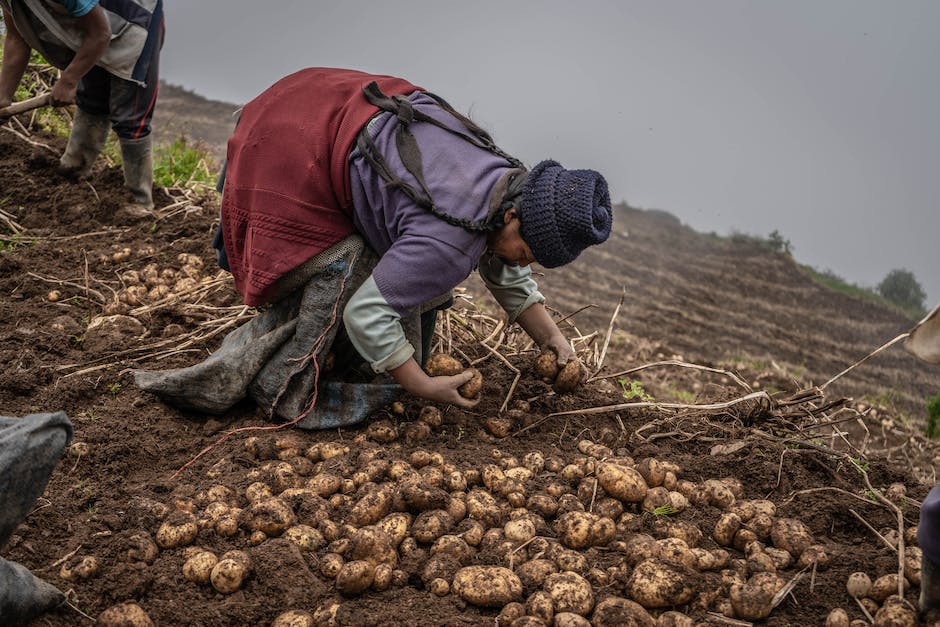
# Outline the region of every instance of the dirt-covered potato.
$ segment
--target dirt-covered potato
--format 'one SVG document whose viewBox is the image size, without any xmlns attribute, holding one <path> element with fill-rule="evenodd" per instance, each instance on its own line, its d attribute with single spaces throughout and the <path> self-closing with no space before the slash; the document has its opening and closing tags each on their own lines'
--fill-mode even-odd
<svg viewBox="0 0 940 627">
<path fill-rule="evenodd" d="M 417 514 L 428 510 L 441 509 L 446 509 L 450 496 L 445 490 L 424 484 L 417 481 L 410 481 L 400 488 L 400 493 L 409 511 Z"/>
<path fill-rule="evenodd" d="M 616 531 L 616 526 L 612 519 L 598 516 L 589 512 L 579 511 L 570 511 L 558 517 L 555 522 L 554 527 L 558 539 L 566 546 L 573 549 L 582 549 L 590 546 L 607 545 L 614 538 Z"/>
<path fill-rule="evenodd" d="M 374 566 L 385 563 L 393 568 L 397 565 L 398 555 L 395 544 L 391 536 L 379 527 L 364 527 L 355 531 L 350 538 L 350 548 L 347 554 L 350 560 L 364 560 L 369 562 Z"/>
<path fill-rule="evenodd" d="M 501 607 L 511 602 L 520 600 L 522 595 L 522 584 L 518 576 L 507 568 L 495 566 L 472 566 L 462 568 L 455 574 L 452 584 L 452 590 L 466 602 L 481 607 Z"/>
<path fill-rule="evenodd" d="M 249 508 L 248 513 L 249 518 L 247 526 L 250 531 L 261 531 L 270 537 L 279 535 L 296 522 L 296 517 L 291 507 L 280 498 L 273 497 L 253 503 Z"/>
<path fill-rule="evenodd" d="M 904 550 L 905 551 L 904 562 L 904 576 L 911 584 L 919 586 L 921 583 L 921 573 L 923 557 L 921 548 L 914 546 L 906 546 Z"/>
<path fill-rule="evenodd" d="M 773 544 L 776 548 L 782 549 L 788 551 L 794 558 L 798 558 L 809 546 L 813 544 L 813 539 L 812 535 L 806 527 L 800 520 L 791 518 L 778 518 L 773 521 L 771 532 L 771 537 Z"/>
<path fill-rule="evenodd" d="M 584 617 L 574 613 L 568 612 L 562 612 L 554 615 L 553 627 L 591 627 L 591 622 Z"/>
<path fill-rule="evenodd" d="M 833 608 L 827 616 L 825 627 L 850 627 L 850 620 L 846 611 L 841 608 Z"/>
<path fill-rule="evenodd" d="M 103 627 L 154 627 L 154 623 L 141 606 L 133 602 L 126 602 L 109 608 L 103 611 L 97 619 L 97 623 Z"/>
<path fill-rule="evenodd" d="M 634 600 L 647 609 L 666 607 L 684 604 L 691 600 L 694 592 L 689 583 L 688 571 L 682 569 L 680 565 L 653 559 L 641 562 L 637 565 L 627 583 L 626 589 Z"/>
<path fill-rule="evenodd" d="M 534 522 L 527 518 L 520 518 L 522 519 L 512 520 L 506 523 L 504 527 L 504 533 L 506 538 L 511 541 L 520 544 L 526 542 L 535 536 L 537 531 Z"/>
<path fill-rule="evenodd" d="M 659 616 L 656 623 L 656 627 L 694 627 L 695 621 L 690 617 L 678 611 L 667 611 Z"/>
<path fill-rule="evenodd" d="M 904 601 L 896 595 L 887 598 L 882 606 L 874 616 L 873 626 L 877 627 L 915 627 L 918 623 L 918 617 L 914 610 Z"/>
<path fill-rule="evenodd" d="M 612 596 L 597 603 L 592 616 L 592 624 L 596 627 L 617 627 L 623 625 L 635 625 L 639 627 L 654 627 L 656 622 L 643 606 L 634 601 L 620 597 Z"/>
<path fill-rule="evenodd" d="M 539 620 L 541 624 L 546 625 L 551 624 L 555 613 L 552 599 L 548 593 L 542 590 L 538 590 L 527 598 L 525 604 L 527 617 L 533 617 Z M 513 625 L 517 624 L 514 621 Z"/>
<path fill-rule="evenodd" d="M 212 571 L 218 562 L 217 556 L 212 552 L 203 550 L 195 554 L 184 562 L 182 572 L 185 579 L 191 582 L 203 584 L 209 582 Z"/>
<path fill-rule="evenodd" d="M 466 499 L 468 516 L 481 522 L 485 527 L 490 528 L 495 526 L 502 525 L 503 513 L 493 495 L 486 491 L 481 489 L 473 489 L 468 494 Z"/>
<path fill-rule="evenodd" d="M 85 556 L 73 562 L 67 562 L 61 566 L 59 573 L 60 577 L 68 581 L 78 581 L 88 579 L 94 577 L 99 572 L 99 563 L 97 558 L 93 556 Z"/>
<path fill-rule="evenodd" d="M 601 487 L 611 496 L 625 503 L 642 502 L 648 490 L 648 486 L 639 472 L 632 468 L 618 464 L 606 462 L 598 465 L 596 469 L 596 476 Z"/>
<path fill-rule="evenodd" d="M 337 591 L 345 595 L 356 595 L 361 593 L 367 589 L 372 585 L 375 572 L 375 568 L 371 562 L 363 560 L 356 560 L 347 563 L 342 567 L 336 576 L 335 583 Z"/>
<path fill-rule="evenodd" d="M 721 515 L 716 523 L 712 536 L 716 543 L 722 546 L 731 546 L 735 535 L 741 526 L 742 521 L 738 514 L 730 512 Z"/>
<path fill-rule="evenodd" d="M 595 595 L 591 584 L 582 576 L 574 572 L 567 571 L 549 575 L 542 586 L 552 600 L 555 612 L 570 612 L 585 616 L 589 614 L 595 605 Z"/>
<path fill-rule="evenodd" d="M 319 567 L 319 571 L 322 576 L 328 579 L 335 579 L 345 563 L 344 557 L 336 553 L 326 553 L 320 558 Z"/>
<path fill-rule="evenodd" d="M 296 609 L 292 609 L 284 612 L 277 616 L 272 623 L 270 627 L 314 627 L 316 624 L 313 615 L 305 611 Z"/>
<path fill-rule="evenodd" d="M 160 526 L 155 536 L 156 543 L 163 549 L 170 549 L 190 545 L 198 535 L 198 527 L 196 519 L 191 513 L 177 510 L 169 514 L 167 518 Z"/>
<path fill-rule="evenodd" d="M 553 561 L 546 559 L 533 559 L 523 564 L 516 569 L 516 573 L 523 585 L 525 591 L 529 594 L 540 588 L 548 577 L 558 572 L 558 569 Z"/>
<path fill-rule="evenodd" d="M 388 484 L 384 484 L 366 492 L 350 510 L 349 519 L 354 525 L 363 526 L 374 524 L 390 513 L 394 499 L 394 488 Z"/>
<path fill-rule="evenodd" d="M 375 524 L 376 528 L 380 529 L 389 535 L 392 540 L 393 544 L 397 547 L 407 535 L 412 519 L 412 515 L 402 512 L 396 512 L 384 517 Z"/>
<path fill-rule="evenodd" d="M 774 573 L 762 572 L 754 575 L 745 583 L 733 584 L 730 589 L 730 601 L 735 614 L 739 618 L 750 621 L 763 619 L 770 615 L 772 608 L 772 602 L 773 598 L 785 582 Z"/>
<path fill-rule="evenodd" d="M 427 543 L 432 543 L 443 535 L 450 532 L 454 524 L 453 520 L 448 512 L 444 510 L 431 510 L 422 513 L 417 517 L 411 527 L 410 533 L 418 542 Z"/>
<path fill-rule="evenodd" d="M 582 380 L 584 372 L 583 367 L 579 359 L 573 358 L 565 364 L 565 366 L 558 372 L 552 389 L 557 393 L 566 393 L 571 392 L 578 388 Z"/>
<path fill-rule="evenodd" d="M 325 539 L 320 531 L 307 525 L 295 525 L 285 530 L 283 537 L 293 543 L 302 551 L 315 551 L 325 544 Z"/>
<path fill-rule="evenodd" d="M 868 596 L 879 603 L 884 602 L 889 596 L 897 594 L 898 588 L 898 573 L 890 573 L 879 577 L 873 582 L 871 590 Z"/>
<path fill-rule="evenodd" d="M 131 535 L 128 539 L 127 559 L 131 561 L 141 561 L 150 564 L 154 561 L 159 553 L 159 550 L 149 533 L 144 532 Z"/>
<path fill-rule="evenodd" d="M 479 397 L 482 391 L 483 385 L 483 377 L 481 372 L 475 368 L 471 368 L 472 378 L 458 388 L 459 394 L 465 398 L 471 399 L 475 399 Z"/>
<path fill-rule="evenodd" d="M 230 594 L 240 589 L 249 572 L 249 568 L 243 560 L 231 557 L 227 557 L 219 560 L 211 570 L 210 581 L 214 589 L 223 594 Z"/>
<path fill-rule="evenodd" d="M 424 369 L 429 376 L 451 376 L 459 374 L 464 371 L 464 367 L 460 361 L 450 355 L 443 353 L 435 353 L 428 358 L 425 364 Z"/>
<path fill-rule="evenodd" d="M 830 562 L 829 556 L 825 549 L 822 545 L 811 545 L 801 553 L 797 563 L 799 569 L 814 567 L 818 570 L 825 570 L 828 566 Z"/>
<path fill-rule="evenodd" d="M 533 362 L 533 369 L 536 375 L 544 382 L 550 384 L 554 382 L 559 370 L 557 362 L 557 356 L 555 352 L 550 350 L 546 350 L 539 354 Z"/>
<path fill-rule="evenodd" d="M 513 602 L 505 605 L 496 617 L 496 623 L 498 627 L 508 627 L 513 624 L 513 622 L 525 616 L 525 606 L 521 603 L 517 602 Z"/>
</svg>

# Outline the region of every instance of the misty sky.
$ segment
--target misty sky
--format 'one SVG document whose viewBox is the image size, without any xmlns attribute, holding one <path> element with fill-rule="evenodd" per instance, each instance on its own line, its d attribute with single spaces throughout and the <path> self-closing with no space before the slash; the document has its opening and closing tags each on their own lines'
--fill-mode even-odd
<svg viewBox="0 0 940 627">
<path fill-rule="evenodd" d="M 668 210 L 697 230 L 765 235 L 776 229 L 791 241 L 796 259 L 864 286 L 874 286 L 893 268 L 911 269 L 927 293 L 928 307 L 940 299 L 940 1 L 790 0 L 773 3 L 738 0 L 680 1 L 478 1 L 422 0 L 371 2 L 168 0 L 166 9 L 167 35 L 161 63 L 162 78 L 211 98 L 243 104 L 285 74 L 307 66 L 347 67 L 402 77 L 438 93 L 491 131 L 499 145 L 530 165 L 550 157 L 570 168 L 595 168 L 607 176 L 614 201 Z"/>
</svg>

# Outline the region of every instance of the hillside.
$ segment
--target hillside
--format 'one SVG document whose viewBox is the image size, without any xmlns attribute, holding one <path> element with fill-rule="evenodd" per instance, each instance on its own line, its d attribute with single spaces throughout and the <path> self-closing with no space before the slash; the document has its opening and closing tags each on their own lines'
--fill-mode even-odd
<svg viewBox="0 0 940 627">
<path fill-rule="evenodd" d="M 158 189 L 156 215 L 141 220 L 124 214 L 120 171 L 99 162 L 90 178 L 77 186 L 53 171 L 64 139 L 35 129 L 0 129 L 0 409 L 7 415 L 63 410 L 75 425 L 75 437 L 37 506 L 2 551 L 69 593 L 70 604 L 34 621 L 33 625 L 74 625 L 121 603 L 135 602 L 156 624 L 267 625 L 287 609 L 308 612 L 316 625 L 494 624 L 544 625 L 570 611 L 590 618 L 594 625 L 654 625 L 731 624 L 814 625 L 840 607 L 853 619 L 897 610 L 912 625 L 919 587 L 915 528 L 919 504 L 936 477 L 939 447 L 921 437 L 924 398 L 937 392 L 940 369 L 919 364 L 898 348 L 877 356 L 820 394 L 814 387 L 912 325 L 896 313 L 816 286 L 792 260 L 755 245 L 697 234 L 666 213 L 617 206 L 612 239 L 562 270 L 545 272 L 539 283 L 596 378 L 571 394 L 557 394 L 533 372 L 534 349 L 514 330 L 504 330 L 488 297 L 473 279 L 438 329 L 437 345 L 483 371 L 484 397 L 474 410 L 434 406 L 407 395 L 360 427 L 313 432 L 274 428 L 251 402 L 240 403 L 220 417 L 179 410 L 134 387 L 131 369 L 184 367 L 204 358 L 229 330 L 255 314 L 241 305 L 227 274 L 216 270 L 209 242 L 219 207 L 214 194 Z M 233 593 L 185 579 L 183 571 L 196 546 L 219 557 L 233 549 L 248 555 L 249 574 Z M 163 118 L 209 143 L 231 122 L 225 103 L 191 103 L 183 91 L 159 105 Z M 861 607 L 846 592 L 846 578 L 858 570 L 882 582 Z M 507 582 L 505 595 L 483 602 L 498 580 Z M 97 571 L 78 575 L 84 558 L 95 558 Z M 472 573 L 482 573 L 487 585 L 475 595 Z M 211 122 L 212 130 L 184 114 L 190 109 Z M 610 475 L 633 477 L 636 494 Z M 744 593 L 755 596 L 755 609 L 740 604 Z M 170 542 L 167 528 L 186 530 Z"/>
</svg>

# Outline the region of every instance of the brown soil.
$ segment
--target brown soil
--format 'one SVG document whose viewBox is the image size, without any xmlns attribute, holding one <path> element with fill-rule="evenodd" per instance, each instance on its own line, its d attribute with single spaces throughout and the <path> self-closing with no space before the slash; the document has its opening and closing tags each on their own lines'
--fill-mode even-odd
<svg viewBox="0 0 940 627">
<path fill-rule="evenodd" d="M 344 598 L 319 570 L 327 547 L 304 553 L 281 537 L 250 547 L 245 529 L 228 538 L 204 527 L 194 544 L 221 553 L 236 547 L 250 552 L 253 572 L 241 590 L 227 596 L 182 578 L 183 548 L 164 548 L 150 564 L 127 557 L 131 535 L 157 533 L 161 506 L 200 503 L 200 493 L 217 483 L 236 489 L 245 508 L 244 488 L 265 474 L 264 465 L 286 447 L 284 431 L 237 433 L 221 442 L 175 477 L 174 473 L 234 428 L 266 424 L 249 402 L 220 418 L 179 411 L 134 388 L 130 367 L 165 368 L 193 364 L 219 343 L 221 334 L 155 360 L 160 339 L 174 346 L 240 301 L 228 283 L 208 291 L 197 310 L 183 302 L 135 314 L 143 327 L 130 334 L 96 335 L 87 326 L 126 286 L 126 270 L 142 271 L 148 264 L 179 270 L 181 252 L 203 259 L 202 277 L 215 275 L 210 240 L 217 209 L 214 198 L 157 198 L 161 220 L 126 217 L 120 170 L 98 169 L 87 182 L 69 182 L 54 172 L 59 139 L 33 135 L 55 150 L 37 147 L 0 129 L 0 206 L 25 233 L 11 239 L 11 224 L 1 223 L 6 248 L 0 257 L 0 411 L 8 416 L 64 409 L 75 425 L 75 437 L 36 508 L 2 552 L 71 594 L 71 604 L 34 621 L 35 625 L 79 625 L 117 603 L 136 600 L 158 625 L 264 625 L 289 608 L 313 611 L 339 603 L 335 625 L 490 625 L 498 610 L 470 606 L 455 595 L 434 596 L 421 577 L 429 546 L 420 546 L 399 564 L 408 581 L 385 591 Z M 652 457 L 680 465 L 682 480 L 737 477 L 746 499 L 770 499 L 781 516 L 801 519 L 831 556 L 830 566 L 804 576 L 763 624 L 821 625 L 830 609 L 842 606 L 852 618 L 864 618 L 843 587 L 848 574 L 859 569 L 874 577 L 897 571 L 897 558 L 849 510 L 882 531 L 897 526 L 891 510 L 867 500 L 861 474 L 841 457 L 756 437 L 752 428 L 802 441 L 800 417 L 785 423 L 764 409 L 671 417 L 643 408 L 600 414 L 548 414 L 625 402 L 616 380 L 600 379 L 569 395 L 556 396 L 531 373 L 532 350 L 507 357 L 523 373 L 512 398 L 532 400 L 530 410 L 514 413 L 510 437 L 495 438 L 480 426 L 498 413 L 515 376 L 499 359 L 478 363 L 485 377 L 483 402 L 470 412 L 444 407 L 444 425 L 427 433 L 413 426 L 423 403 L 404 397 L 403 413 L 375 416 L 396 426 L 398 438 L 380 443 L 368 428 L 323 432 L 288 431 L 301 455 L 317 442 L 343 443 L 350 452 L 325 461 L 312 452 L 310 464 L 292 460 L 299 475 L 331 470 L 351 478 L 369 459 L 412 459 L 416 450 L 437 453 L 461 472 L 535 451 L 568 462 L 585 461 L 577 443 L 587 439 L 638 459 Z M 790 393 L 825 379 L 911 325 L 893 312 L 817 287 L 787 258 L 696 234 L 664 215 L 619 207 L 612 241 L 540 282 L 552 306 L 566 315 L 592 303 L 597 305 L 571 318 L 583 336 L 598 331 L 596 341 L 578 344 L 586 358 L 599 349 L 621 292 L 626 294 L 605 360 L 606 374 L 671 357 L 734 369 L 759 388 Z M 889 389 L 894 396 L 857 420 L 867 428 L 869 477 L 875 488 L 903 482 L 910 498 L 921 499 L 929 488 L 913 478 L 935 470 L 936 450 L 919 440 L 911 461 L 892 460 L 875 450 L 900 437 L 917 439 L 898 421 L 900 407 L 911 420 L 922 420 L 923 398 L 936 392 L 937 373 L 893 349 L 852 373 L 831 393 L 876 396 Z M 629 376 L 659 400 L 715 402 L 739 395 L 726 376 L 665 366 Z M 297 517 L 345 523 L 361 491 L 347 485 L 348 495 L 296 506 Z M 678 608 L 703 623 L 715 609 L 701 593 L 721 589 L 720 574 L 711 571 L 693 579 L 697 600 Z M 710 533 L 721 510 L 700 502 L 671 517 L 703 529 L 703 548 L 716 547 Z M 80 582 L 61 579 L 58 561 L 74 552 L 67 564 L 89 554 L 101 563 L 98 575 Z M 619 540 L 639 531 L 660 535 L 661 517 L 637 511 L 618 531 Z M 597 546 L 582 551 L 591 567 L 621 566 L 624 554 Z M 486 350 L 452 328 L 455 344 L 469 360 L 486 356 Z M 474 563 L 508 563 L 492 546 L 475 554 Z M 596 586 L 600 596 L 626 596 L 620 580 Z M 524 487 L 531 493 L 544 489 L 556 478 L 543 472 Z M 740 448 L 728 455 L 711 454 L 714 446 L 741 440 Z M 467 283 L 483 311 L 491 311 L 476 281 Z M 576 481 L 570 487 L 589 508 L 597 494 L 584 494 Z M 906 525 L 917 524 L 917 507 L 905 501 Z M 250 436 L 260 438 L 259 453 L 245 448 Z M 787 581 L 799 572 L 792 566 L 778 573 Z M 916 606 L 916 584 L 905 595 Z M 539 535 L 554 536 L 550 523 Z"/>
</svg>

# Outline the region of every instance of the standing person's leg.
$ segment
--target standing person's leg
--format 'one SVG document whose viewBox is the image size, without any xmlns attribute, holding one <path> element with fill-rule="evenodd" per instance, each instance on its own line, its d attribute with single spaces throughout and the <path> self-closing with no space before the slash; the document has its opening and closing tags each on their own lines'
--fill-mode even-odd
<svg viewBox="0 0 940 627">
<path fill-rule="evenodd" d="M 110 74 L 96 65 L 80 81 L 77 93 L 77 107 L 67 146 L 60 160 L 60 171 L 67 176 L 83 177 L 89 174 L 94 163 L 104 146 L 109 130 Z"/>
<path fill-rule="evenodd" d="M 920 605 L 921 611 L 925 612 L 932 609 L 940 609 L 940 484 L 931 490 L 921 507 L 918 529 L 918 543 L 922 551 L 922 567 Z"/>
<path fill-rule="evenodd" d="M 27 517 L 37 498 L 43 491 L 64 449 L 72 435 L 72 426 L 63 411 L 52 414 L 39 414 L 18 418 L 0 417 L 0 504 L 0 549 L 4 545 L 18 525 Z M 52 585 L 37 578 L 23 566 L 0 558 L 0 624 L 17 624 L 28 621 L 37 615 L 64 602 L 64 595 Z"/>
<path fill-rule="evenodd" d="M 153 168 L 151 123 L 158 93 L 160 46 L 154 46 L 151 56 L 145 85 L 111 76 L 111 88 L 110 113 L 112 125 L 119 139 L 121 148 L 125 185 L 132 193 L 135 213 L 148 211 L 153 208 L 152 192 L 153 184 Z"/>
</svg>

